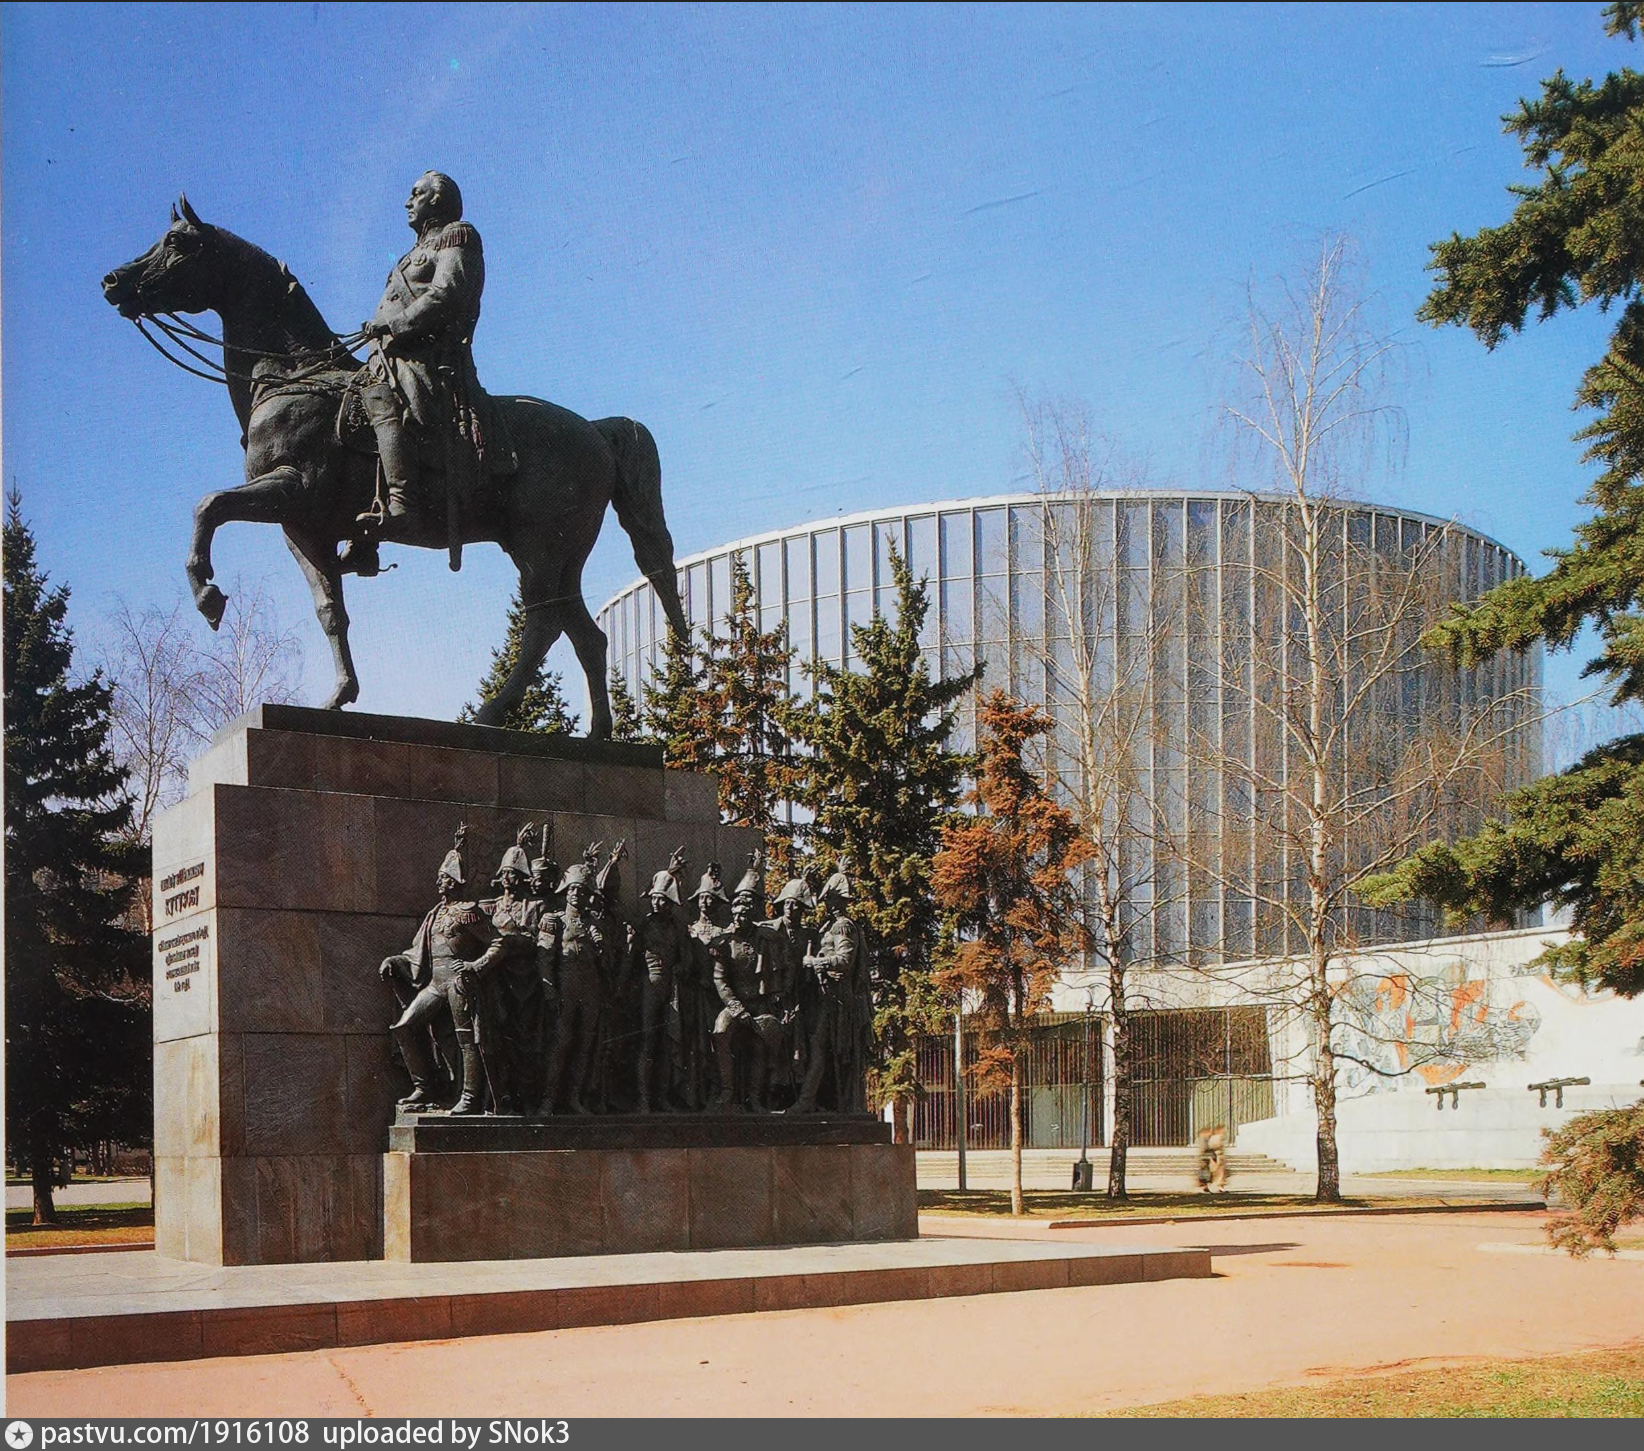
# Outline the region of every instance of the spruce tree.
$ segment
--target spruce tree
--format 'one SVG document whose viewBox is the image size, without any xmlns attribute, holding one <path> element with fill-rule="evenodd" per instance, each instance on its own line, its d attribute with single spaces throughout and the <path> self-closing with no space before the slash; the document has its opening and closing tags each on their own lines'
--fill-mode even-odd
<svg viewBox="0 0 1644 1451">
<path fill-rule="evenodd" d="M 711 744 L 710 770 L 718 782 L 721 814 L 727 824 L 756 828 L 766 836 L 766 858 L 774 875 L 792 871 L 792 831 L 783 814 L 783 805 L 796 799 L 806 770 L 794 750 L 794 709 L 788 689 L 788 673 L 794 654 L 782 630 L 760 631 L 755 593 L 745 559 L 739 553 L 731 558 L 731 604 L 726 616 L 726 634 L 711 637 L 702 668 Z"/>
<path fill-rule="evenodd" d="M 608 688 L 613 720 L 612 739 L 622 742 L 641 742 L 649 739 L 637 704 L 628 689 L 625 678 L 617 668 L 611 667 Z"/>
<path fill-rule="evenodd" d="M 125 776 L 109 749 L 111 689 L 98 674 L 77 684 L 71 677 L 74 643 L 67 621 L 68 588 L 49 588 L 15 490 L 8 496 L 3 541 L 4 558 L 6 1135 L 33 1182 L 35 1223 L 54 1223 L 54 1163 L 71 1147 L 111 1136 L 140 1143 L 152 1117 L 146 940 L 123 924 L 140 863 L 117 835 L 129 829 L 132 809 Z"/>
<path fill-rule="evenodd" d="M 703 651 L 691 637 L 669 632 L 664 645 L 662 665 L 644 685 L 642 716 L 648 735 L 663 745 L 665 766 L 676 770 L 707 771 L 713 755 L 710 728 L 712 712 L 704 688 Z"/>
<path fill-rule="evenodd" d="M 504 728 L 548 734 L 573 734 L 580 721 L 565 700 L 560 672 L 549 672 L 544 662 L 538 666 L 535 679 L 519 703 L 498 724 Z M 480 705 L 496 697 L 518 661 L 526 615 L 517 591 L 511 603 L 504 642 L 501 647 L 493 651 L 490 668 L 478 687 L 478 702 L 464 705 L 457 718 L 459 722 L 472 722 Z"/>
<path fill-rule="evenodd" d="M 1584 500 L 1594 511 L 1546 575 L 1509 580 L 1429 632 L 1426 642 L 1470 666 L 1508 649 L 1569 648 L 1585 625 L 1595 626 L 1602 648 L 1584 672 L 1610 681 L 1615 703 L 1644 699 L 1644 231 L 1637 222 L 1637 198 L 1644 189 L 1644 73 L 1622 68 L 1597 85 L 1556 74 L 1504 121 L 1538 179 L 1509 189 L 1520 199 L 1506 223 L 1435 244 L 1431 266 L 1440 279 L 1420 312 L 1427 322 L 1468 326 L 1490 349 L 1527 323 L 1578 305 L 1619 312 L 1606 352 L 1584 374 L 1574 401 L 1597 415 L 1579 434 L 1600 471 Z M 1576 977 L 1632 996 L 1644 991 L 1644 736 L 1632 735 L 1601 746 L 1560 774 L 1539 781 L 1508 799 L 1505 817 L 1463 842 L 1431 844 L 1362 892 L 1375 905 L 1418 896 L 1433 900 L 1461 919 L 1478 912 L 1498 921 L 1549 902 L 1571 909 L 1576 935 L 1541 960 Z M 1608 32 L 1636 39 L 1642 6 L 1616 3 L 1605 11 Z"/>
<path fill-rule="evenodd" d="M 925 582 L 914 578 L 904 559 L 893 550 L 890 562 L 896 590 L 895 619 L 881 616 L 851 630 L 859 667 L 854 672 L 824 665 L 816 670 L 816 695 L 797 715 L 796 729 L 808 756 L 808 767 L 798 799 L 814 816 L 808 835 L 818 856 L 850 856 L 856 867 L 852 912 L 864 934 L 876 975 L 874 1094 L 908 1108 L 918 1088 L 914 1044 L 917 1033 L 934 1030 L 951 1007 L 930 986 L 931 962 L 941 923 L 932 895 L 931 872 L 943 825 L 955 811 L 974 758 L 951 749 L 957 706 L 980 678 L 981 666 L 955 679 L 933 679 L 919 641 L 930 606 Z"/>
</svg>

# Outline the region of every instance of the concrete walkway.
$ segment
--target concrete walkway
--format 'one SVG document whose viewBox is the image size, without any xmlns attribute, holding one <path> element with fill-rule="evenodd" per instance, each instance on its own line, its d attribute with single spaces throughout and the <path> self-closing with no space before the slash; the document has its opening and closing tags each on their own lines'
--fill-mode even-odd
<svg viewBox="0 0 1644 1451">
<path fill-rule="evenodd" d="M 1282 1220 L 1063 1232 L 1098 1242 L 1198 1245 L 1215 1257 L 1216 1277 L 891 1304 L 850 1306 L 78 1372 L 46 1372 L 7 1378 L 8 1411 L 14 1415 L 186 1415 L 722 1415 L 964 1415 L 1076 1413 L 1365 1372 L 1451 1364 L 1483 1356 L 1549 1355 L 1644 1341 L 1644 1263 L 1481 1252 L 1481 1244 L 1540 1242 L 1541 1215 L 1497 1213 Z"/>
</svg>

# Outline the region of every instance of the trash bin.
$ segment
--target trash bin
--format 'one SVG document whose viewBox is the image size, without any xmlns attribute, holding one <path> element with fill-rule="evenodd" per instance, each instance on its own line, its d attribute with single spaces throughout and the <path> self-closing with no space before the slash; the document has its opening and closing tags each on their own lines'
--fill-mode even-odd
<svg viewBox="0 0 1644 1451">
<path fill-rule="evenodd" d="M 1083 1159 L 1074 1162 L 1072 1166 L 1072 1190 L 1078 1192 L 1094 1192 L 1094 1162 L 1087 1159 Z"/>
</svg>

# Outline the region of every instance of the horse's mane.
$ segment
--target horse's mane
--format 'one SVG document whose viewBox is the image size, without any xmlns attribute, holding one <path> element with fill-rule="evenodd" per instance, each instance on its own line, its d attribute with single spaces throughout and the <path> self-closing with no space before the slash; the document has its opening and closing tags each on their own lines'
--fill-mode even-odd
<svg viewBox="0 0 1644 1451">
<path fill-rule="evenodd" d="M 222 246 L 228 271 L 244 280 L 246 296 L 264 299 L 277 311 L 268 319 L 284 330 L 292 344 L 304 347 L 324 346 L 336 336 L 298 279 L 286 264 L 256 245 L 220 226 L 210 225 Z"/>
</svg>

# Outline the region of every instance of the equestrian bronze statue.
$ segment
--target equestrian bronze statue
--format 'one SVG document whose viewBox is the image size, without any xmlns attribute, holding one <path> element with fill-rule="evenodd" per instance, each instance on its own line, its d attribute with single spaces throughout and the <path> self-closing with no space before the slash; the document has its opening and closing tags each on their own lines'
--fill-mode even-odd
<svg viewBox="0 0 1644 1451">
<path fill-rule="evenodd" d="M 338 708 L 359 699 L 359 683 L 349 646 L 341 576 L 376 574 L 378 541 L 448 550 L 455 569 L 465 543 L 496 542 L 518 567 L 525 625 L 517 662 L 501 690 L 478 710 L 479 723 L 496 724 L 522 699 L 545 655 L 562 633 L 570 638 L 588 682 L 591 737 L 610 736 L 606 641 L 582 597 L 582 571 L 611 505 L 676 634 L 689 633 L 678 593 L 655 444 L 646 427 L 626 417 L 590 421 L 532 396 L 485 395 L 474 378 L 470 347 L 484 276 L 477 231 L 463 221 L 454 183 L 432 172 L 419 181 L 406 208 L 418 243 L 396 266 L 375 317 L 358 332 L 339 338 L 285 265 L 225 229 L 202 222 L 182 197 L 158 243 L 103 278 L 104 296 L 174 363 L 227 386 L 246 454 L 246 483 L 206 495 L 197 503 L 186 572 L 196 605 L 215 630 L 227 600 L 213 580 L 211 547 L 216 528 L 231 521 L 277 524 L 310 583 L 319 620 L 332 648 L 337 681 L 326 706 Z M 221 318 L 220 339 L 180 315 L 210 312 Z M 221 345 L 221 363 L 200 348 L 203 344 Z"/>
</svg>

